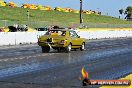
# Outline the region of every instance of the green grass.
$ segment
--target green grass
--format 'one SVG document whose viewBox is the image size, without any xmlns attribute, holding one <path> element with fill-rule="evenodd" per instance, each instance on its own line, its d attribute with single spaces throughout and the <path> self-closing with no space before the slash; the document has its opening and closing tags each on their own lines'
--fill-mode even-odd
<svg viewBox="0 0 132 88">
<path fill-rule="evenodd" d="M 9 23 L 6 21 L 8 23 L 2 22 L 4 23 L 0 22 L 0 26 L 5 25 L 11 24 L 11 23 L 13 24 L 14 22 L 21 23 L 25 24 L 25 23 L 30 25 L 34 27 L 39 26 L 52 25 L 69 26 L 74 25 L 78 25 L 79 23 L 79 14 L 73 13 L 69 13 L 54 11 L 48 11 L 34 10 L 30 10 L 30 15 L 29 20 L 30 22 L 27 23 L 26 21 L 28 21 L 27 16 L 27 10 L 29 10 L 29 9 L 18 8 L 4 7 L 0 7 L 0 20 L 6 20 L 11 21 Z M 85 24 L 93 24 L 98 25 L 103 24 L 101 25 L 108 24 L 115 25 L 115 24 L 119 25 L 117 24 L 125 24 L 129 25 L 132 24 L 132 22 L 124 21 L 126 20 L 121 20 L 117 18 L 115 18 L 108 16 L 103 16 L 91 14 L 92 15 L 83 14 L 84 25 Z"/>
</svg>

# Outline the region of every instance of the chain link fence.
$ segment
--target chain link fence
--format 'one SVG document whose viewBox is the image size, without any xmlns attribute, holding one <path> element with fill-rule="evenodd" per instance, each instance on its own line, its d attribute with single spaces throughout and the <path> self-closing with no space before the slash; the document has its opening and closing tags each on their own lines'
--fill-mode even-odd
<svg viewBox="0 0 132 88">
<path fill-rule="evenodd" d="M 14 21 L 4 20 L 0 20 L 0 27 L 4 27 L 11 26 L 15 24 L 24 25 L 28 25 L 29 27 L 36 28 L 44 27 L 48 27 L 52 25 L 57 25 L 61 27 L 79 27 L 80 26 L 79 22 L 78 24 L 73 22 L 69 23 L 55 22 L 41 21 Z M 85 23 L 81 26 L 84 28 L 132 28 L 132 24 L 111 24 L 103 23 L 105 24 L 101 23 Z"/>
</svg>

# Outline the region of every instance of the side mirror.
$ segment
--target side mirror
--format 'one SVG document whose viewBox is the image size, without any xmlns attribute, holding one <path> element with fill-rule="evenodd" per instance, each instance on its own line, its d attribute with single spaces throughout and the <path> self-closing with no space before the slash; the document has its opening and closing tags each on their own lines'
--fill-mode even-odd
<svg viewBox="0 0 132 88">
<path fill-rule="evenodd" d="M 80 36 L 77 37 L 80 38 Z"/>
</svg>

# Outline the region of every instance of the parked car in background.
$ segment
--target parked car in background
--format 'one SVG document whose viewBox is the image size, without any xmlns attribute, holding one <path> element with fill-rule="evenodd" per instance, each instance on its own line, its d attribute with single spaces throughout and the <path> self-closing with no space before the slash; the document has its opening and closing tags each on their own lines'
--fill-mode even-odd
<svg viewBox="0 0 132 88">
<path fill-rule="evenodd" d="M 45 34 L 48 30 L 49 29 L 45 27 L 41 27 L 39 28 L 35 28 L 35 29 L 37 32 L 37 37 L 39 37 Z"/>
<path fill-rule="evenodd" d="M 34 28 L 38 31 L 48 31 L 48 28 L 44 27 L 45 28 Z"/>
<path fill-rule="evenodd" d="M 38 45 L 41 46 L 43 54 L 44 53 L 49 52 L 51 47 L 56 50 L 60 51 L 64 50 L 63 51 L 67 52 L 67 53 L 71 51 L 71 49 L 80 49 L 82 52 L 85 48 L 85 44 L 86 42 L 84 38 L 80 38 L 74 30 L 66 29 L 53 29 L 48 31 L 45 33 L 46 34 L 38 38 Z"/>
<path fill-rule="evenodd" d="M 37 30 L 34 29 L 24 25 L 21 25 L 15 26 L 14 25 L 12 26 L 5 27 L 3 28 L 4 32 L 33 32 Z"/>
<path fill-rule="evenodd" d="M 3 32 L 9 32 L 9 28 L 8 27 L 4 27 L 3 30 Z"/>
<path fill-rule="evenodd" d="M 0 32 L 4 32 L 3 28 L 0 28 Z"/>
</svg>

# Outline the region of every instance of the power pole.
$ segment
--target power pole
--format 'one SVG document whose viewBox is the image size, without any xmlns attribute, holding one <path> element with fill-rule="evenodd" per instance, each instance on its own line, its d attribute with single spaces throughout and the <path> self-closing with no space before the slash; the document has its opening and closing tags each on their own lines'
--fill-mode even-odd
<svg viewBox="0 0 132 88">
<path fill-rule="evenodd" d="M 80 24 L 84 23 L 83 22 L 82 15 L 82 0 L 80 0 Z"/>
</svg>

